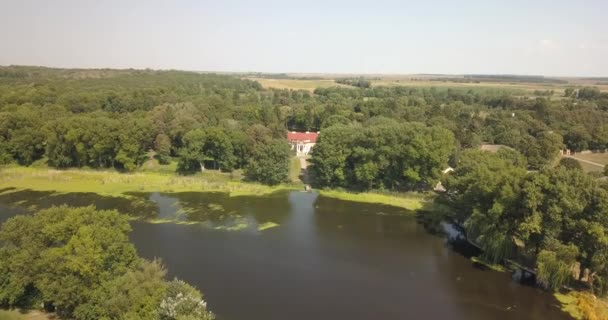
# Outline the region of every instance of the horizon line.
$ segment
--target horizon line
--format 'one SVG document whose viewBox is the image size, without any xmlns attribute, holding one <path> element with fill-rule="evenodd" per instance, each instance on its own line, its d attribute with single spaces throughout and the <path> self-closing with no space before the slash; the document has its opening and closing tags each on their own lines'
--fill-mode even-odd
<svg viewBox="0 0 608 320">
<path fill-rule="evenodd" d="M 76 67 L 40 65 L 16 64 L 8 64 L 6 65 L 0 64 L 1 68 L 12 67 L 28 67 L 54 69 L 73 70 L 123 70 L 176 71 L 202 73 L 231 74 L 250 74 L 273 75 L 284 75 L 337 76 L 449 76 L 453 77 L 460 76 L 511 76 L 532 77 L 555 78 L 595 79 L 599 79 L 608 78 L 608 76 L 564 75 L 529 74 L 525 73 L 481 73 L 477 72 L 471 73 L 439 73 L 417 72 L 410 73 L 404 72 L 391 72 L 387 73 L 377 72 L 324 72 L 282 71 L 278 72 L 274 71 L 259 71 L 211 70 L 202 70 L 174 68 L 129 67 Z"/>
</svg>

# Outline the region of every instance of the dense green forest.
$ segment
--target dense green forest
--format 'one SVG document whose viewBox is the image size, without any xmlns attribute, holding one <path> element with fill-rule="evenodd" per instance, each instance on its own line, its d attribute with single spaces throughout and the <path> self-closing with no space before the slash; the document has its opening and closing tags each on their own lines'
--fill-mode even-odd
<svg viewBox="0 0 608 320">
<path fill-rule="evenodd" d="M 429 185 L 440 178 L 441 170 L 447 166 L 447 160 L 454 150 L 454 136 L 449 130 L 436 126 L 428 127 L 420 123 L 412 122 L 402 122 L 382 117 L 374 117 L 363 126 L 349 125 L 333 125 L 323 130 L 320 139 L 313 152 L 313 171 L 317 183 L 324 186 L 350 188 L 371 189 L 385 188 L 392 189 L 414 189 Z"/>
<path fill-rule="evenodd" d="M 461 156 L 456 170 L 445 178 L 447 192 L 439 199 L 453 208 L 449 217 L 466 228 L 468 237 L 482 248 L 486 259 L 494 263 L 512 259 L 524 264 L 535 263 L 537 268 L 537 281 L 546 288 L 559 289 L 564 285 L 572 283 L 573 266 L 578 265 L 575 279 L 582 279 L 597 293 L 603 295 L 608 291 L 608 187 L 576 166 L 565 162 L 554 168 L 545 168 L 537 172 L 527 172 L 526 159 L 515 151 L 503 149 L 494 154 L 478 150 L 466 150 Z"/>
<path fill-rule="evenodd" d="M 148 159 L 152 149 L 160 163 L 177 162 L 178 174 L 191 174 L 202 170 L 243 171 L 249 180 L 272 184 L 284 182 L 288 177 L 290 153 L 285 137 L 287 131 L 321 131 L 313 152 L 310 171 L 317 187 L 396 191 L 429 190 L 441 179 L 448 191 L 438 199 L 451 208 L 450 218 L 464 227 L 469 237 L 483 248 L 488 260 L 522 259 L 538 266 L 540 283 L 549 288 L 557 288 L 569 281 L 568 273 L 576 263 L 580 263 L 580 274 L 595 291 L 603 294 L 608 291 L 608 196 L 606 186 L 567 160 L 558 165 L 559 150 L 566 148 L 576 152 L 589 149 L 604 151 L 608 148 L 608 95 L 592 87 L 570 87 L 560 97 L 511 89 L 465 88 L 378 87 L 349 83 L 352 87 L 319 88 L 314 91 L 266 89 L 256 82 L 233 76 L 174 71 L 130 70 L 70 70 L 29 67 L 1 67 L 0 72 L 0 163 L 43 164 L 58 168 L 111 168 L 122 171 L 134 171 Z M 483 143 L 509 146 L 496 153 L 476 150 Z M 456 169 L 450 174 L 441 173 L 449 165 Z"/>
<path fill-rule="evenodd" d="M 65 319 L 156 319 L 167 320 L 188 319 L 211 320 L 216 318 L 207 308 L 200 292 L 186 283 L 177 279 L 167 282 L 165 269 L 159 261 L 148 261 L 137 256 L 135 248 L 129 241 L 128 233 L 131 229 L 126 216 L 114 211 L 98 211 L 93 207 L 71 208 L 63 206 L 40 211 L 33 215 L 22 215 L 9 219 L 0 229 L 0 281 L 0 306 L 20 307 L 24 309 L 37 308 L 41 305 Z"/>
<path fill-rule="evenodd" d="M 571 89 L 563 99 L 536 98 L 522 96 L 522 92 L 491 89 L 450 89 L 397 87 L 349 88 L 319 88 L 312 94 L 306 91 L 288 90 L 265 90 L 256 82 L 230 76 L 171 71 L 127 70 L 69 70 L 26 67 L 0 67 L 0 162 L 16 162 L 27 166 L 43 158 L 49 165 L 60 168 L 75 167 L 112 168 L 130 171 L 141 165 L 149 149 L 155 149 L 161 160 L 168 161 L 169 157 L 179 157 L 183 171 L 193 171 L 195 162 L 228 171 L 247 167 L 259 142 L 268 139 L 284 139 L 286 130 L 319 131 L 335 125 L 373 127 L 377 118 L 382 117 L 431 128 L 438 127 L 451 131 L 454 139 L 454 152 L 447 153 L 454 161 L 461 149 L 477 147 L 482 142 L 508 145 L 519 151 L 527 158 L 530 168 L 538 169 L 552 162 L 559 149 L 565 146 L 574 151 L 589 149 L 606 149 L 608 142 L 608 96 L 592 88 Z M 385 182 L 382 187 L 390 188 L 405 185 Z M 357 183 L 362 186 L 380 187 L 379 183 Z M 435 177 L 420 177 L 422 181 Z M 202 153 L 193 157 L 192 152 Z"/>
</svg>

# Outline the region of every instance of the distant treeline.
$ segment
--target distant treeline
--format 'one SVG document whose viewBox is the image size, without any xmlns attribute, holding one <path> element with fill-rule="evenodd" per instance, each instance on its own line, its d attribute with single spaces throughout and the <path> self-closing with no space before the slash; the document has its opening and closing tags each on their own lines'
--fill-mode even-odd
<svg viewBox="0 0 608 320">
<path fill-rule="evenodd" d="M 68 79 L 101 78 L 129 75 L 154 74 L 162 71 L 130 69 L 61 69 L 41 67 L 21 66 L 9 66 L 7 67 L 0 67 L 0 80 L 7 80 L 10 82 L 21 80 L 27 80 L 25 81 L 48 79 L 46 80 Z"/>
<path fill-rule="evenodd" d="M 527 75 L 465 75 L 464 78 L 471 81 L 478 81 L 482 82 L 486 81 L 497 82 L 514 82 L 537 83 L 544 83 L 565 84 L 569 82 L 559 79 L 551 78 L 547 78 L 543 76 Z"/>
<path fill-rule="evenodd" d="M 371 81 L 363 78 L 352 79 L 346 78 L 342 78 L 344 79 L 336 79 L 335 82 L 341 84 L 357 87 L 362 88 L 370 88 L 371 86 Z"/>
<path fill-rule="evenodd" d="M 603 82 L 608 81 L 608 77 L 586 77 L 582 78 L 579 79 L 583 80 L 596 81 L 601 81 Z"/>
<path fill-rule="evenodd" d="M 522 83 L 567 84 L 569 81 L 551 78 L 546 78 L 542 76 L 497 75 L 466 75 L 462 77 L 450 76 L 440 77 L 442 76 L 423 78 L 412 78 L 413 81 L 432 81 L 443 82 L 466 83 L 498 82 L 502 82 L 513 83 L 513 82 Z"/>
</svg>

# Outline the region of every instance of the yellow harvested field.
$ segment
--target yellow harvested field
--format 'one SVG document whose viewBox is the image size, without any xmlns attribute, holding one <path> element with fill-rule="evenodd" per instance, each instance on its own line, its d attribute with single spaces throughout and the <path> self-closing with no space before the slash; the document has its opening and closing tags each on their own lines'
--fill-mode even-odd
<svg viewBox="0 0 608 320">
<path fill-rule="evenodd" d="M 313 90 L 317 88 L 338 87 L 343 87 L 352 88 L 352 87 L 336 83 L 332 80 L 311 80 L 289 79 L 279 79 L 257 78 L 248 78 L 246 79 L 257 81 L 265 88 L 285 89 L 302 90 L 315 91 Z"/>
<path fill-rule="evenodd" d="M 361 76 L 368 79 L 376 79 L 371 81 L 373 86 L 398 86 L 421 87 L 462 88 L 482 88 L 495 89 L 522 90 L 522 94 L 528 95 L 532 91 L 538 90 L 542 91 L 549 90 L 554 90 L 553 98 L 558 98 L 562 97 L 566 88 L 574 86 L 595 86 L 604 92 L 608 92 L 608 84 L 601 84 L 591 81 L 584 81 L 576 78 L 566 79 L 570 83 L 536 83 L 532 82 L 528 83 L 524 82 L 483 81 L 478 83 L 472 82 L 468 83 L 464 82 L 458 82 L 463 78 L 458 76 L 441 76 L 442 81 L 431 80 L 429 76 L 413 75 L 408 76 L 404 75 L 343 75 L 321 74 L 289 74 L 289 76 L 296 77 L 316 77 L 313 79 L 279 79 L 252 77 L 247 77 L 246 79 L 258 81 L 264 88 L 304 90 L 313 91 L 317 88 L 337 87 L 354 88 L 351 86 L 335 83 L 334 79 L 343 78 L 352 78 Z"/>
<path fill-rule="evenodd" d="M 405 79 L 407 80 L 372 80 L 372 86 L 400 86 L 423 87 L 439 87 L 462 88 L 485 88 L 508 89 L 531 91 L 538 90 L 554 90 L 556 95 L 563 95 L 565 88 L 569 85 L 555 84 L 525 83 L 488 82 L 472 83 L 445 81 L 417 80 Z M 604 90 L 608 91 L 608 85 Z"/>
</svg>

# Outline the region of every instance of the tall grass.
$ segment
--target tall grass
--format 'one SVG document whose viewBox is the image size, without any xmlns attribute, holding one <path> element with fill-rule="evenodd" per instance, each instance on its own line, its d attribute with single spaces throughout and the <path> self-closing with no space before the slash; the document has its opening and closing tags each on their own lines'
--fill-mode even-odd
<svg viewBox="0 0 608 320">
<path fill-rule="evenodd" d="M 600 299 L 588 292 L 580 292 L 572 291 L 565 294 L 559 293 L 555 293 L 555 297 L 561 303 L 561 310 L 567 313 L 575 319 L 582 320 L 604 320 L 608 319 L 608 306 L 605 300 Z"/>
<path fill-rule="evenodd" d="M 37 168 L 13 167 L 5 167 L 0 170 L 0 189 L 10 188 L 21 189 L 29 189 L 38 191 L 73 192 L 89 192 L 103 195 L 120 196 L 130 192 L 186 192 L 190 191 L 211 192 L 225 192 L 231 195 L 260 195 L 267 194 L 284 189 L 294 189 L 291 185 L 268 186 L 232 179 L 229 174 L 224 174 L 213 172 L 191 176 L 181 176 L 152 172 L 142 172 L 125 174 L 112 171 L 60 170 Z"/>
<path fill-rule="evenodd" d="M 324 196 L 343 200 L 368 203 L 384 204 L 404 208 L 410 210 L 417 210 L 423 208 L 424 205 L 430 203 L 429 196 L 421 193 L 386 193 L 372 192 L 356 193 L 340 190 L 320 190 L 319 193 Z"/>
<path fill-rule="evenodd" d="M 290 168 L 290 180 L 292 183 L 296 183 L 300 182 L 300 178 L 299 177 L 301 173 L 301 167 L 300 160 L 298 157 L 294 157 L 291 159 Z"/>
<path fill-rule="evenodd" d="M 270 186 L 242 181 L 239 177 L 212 171 L 192 176 L 180 176 L 172 174 L 153 172 L 120 173 L 113 171 L 82 170 L 78 169 L 64 170 L 14 166 L 0 167 L 0 189 L 13 188 L 17 190 L 51 191 L 63 193 L 82 192 L 94 193 L 109 196 L 126 196 L 132 192 L 225 192 L 232 196 L 247 195 L 265 195 L 282 190 L 298 190 L 302 188 L 301 183 L 282 184 L 277 186 Z M 410 210 L 418 210 L 431 203 L 428 195 L 417 193 L 384 193 L 376 192 L 356 193 L 340 190 L 321 190 L 320 194 L 327 197 L 350 201 L 383 204 L 404 208 Z"/>
</svg>

